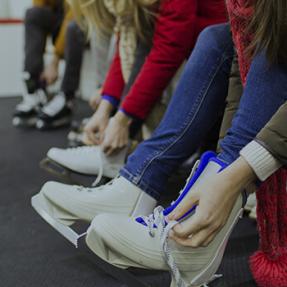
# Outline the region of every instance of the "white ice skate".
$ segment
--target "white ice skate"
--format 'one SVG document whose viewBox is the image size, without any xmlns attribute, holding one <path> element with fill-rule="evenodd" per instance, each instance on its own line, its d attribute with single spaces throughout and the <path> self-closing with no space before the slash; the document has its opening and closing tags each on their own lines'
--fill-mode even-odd
<svg viewBox="0 0 287 287">
<path fill-rule="evenodd" d="M 118 216 L 111 214 L 103 214 L 95 217 L 88 231 L 86 239 L 87 244 L 92 251 L 104 260 L 118 267 L 123 268 L 134 267 L 147 269 L 164 270 L 169 270 L 172 275 L 172 287 L 202 286 L 221 276 L 215 274 L 222 260 L 226 245 L 229 237 L 240 216 L 242 215 L 242 195 L 239 196 L 226 224 L 217 235 L 213 241 L 207 247 L 199 248 L 183 247 L 168 239 L 168 234 L 171 228 L 177 224 L 177 222 L 166 222 L 166 216 L 172 212 L 185 196 L 192 191 L 195 186 L 200 187 L 201 183 L 207 180 L 211 176 L 221 171 L 225 166 L 210 153 L 206 153 L 201 159 L 200 166 L 192 173 L 178 199 L 166 209 L 159 207 L 154 210 L 153 214 L 136 218 L 130 218 L 126 216 Z M 184 215 L 179 221 L 183 221 L 194 214 L 196 207 L 195 205 L 191 210 Z"/>
<path fill-rule="evenodd" d="M 67 239 L 77 247 L 78 245 L 78 240 L 82 235 L 78 235 L 74 230 L 69 227 L 77 221 L 82 221 L 91 222 L 96 215 L 103 213 L 111 213 L 129 216 L 137 216 L 141 214 L 150 214 L 156 205 L 156 200 L 141 190 L 136 186 L 122 177 L 118 177 L 106 185 L 94 188 L 86 188 L 79 186 L 68 185 L 55 182 L 49 182 L 45 184 L 39 194 L 33 197 L 31 203 L 34 208 L 44 220 L 45 220 L 64 236 Z M 49 208 L 46 207 L 48 203 Z"/>
<path fill-rule="evenodd" d="M 116 177 L 123 166 L 127 155 L 128 147 L 121 150 L 113 155 L 109 156 L 105 155 L 100 146 L 82 146 L 80 147 L 64 149 L 56 148 L 52 148 L 48 151 L 46 160 L 45 158 L 41 163 L 41 166 L 50 172 L 57 175 L 66 178 L 64 179 L 70 178 L 70 173 L 72 172 L 84 175 L 97 176 L 97 178 L 94 184 L 95 185 L 100 182 L 102 177 L 106 177 L 111 179 Z"/>
</svg>

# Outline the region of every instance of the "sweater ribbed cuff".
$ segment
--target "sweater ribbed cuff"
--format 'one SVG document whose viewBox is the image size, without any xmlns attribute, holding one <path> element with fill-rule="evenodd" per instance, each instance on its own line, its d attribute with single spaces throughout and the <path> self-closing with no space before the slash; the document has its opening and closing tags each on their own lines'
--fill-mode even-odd
<svg viewBox="0 0 287 287">
<path fill-rule="evenodd" d="M 281 163 L 266 149 L 261 145 L 255 141 L 252 141 L 247 145 L 240 151 L 240 155 L 246 160 L 253 170 L 257 176 L 261 181 L 264 181 L 281 167 Z"/>
</svg>

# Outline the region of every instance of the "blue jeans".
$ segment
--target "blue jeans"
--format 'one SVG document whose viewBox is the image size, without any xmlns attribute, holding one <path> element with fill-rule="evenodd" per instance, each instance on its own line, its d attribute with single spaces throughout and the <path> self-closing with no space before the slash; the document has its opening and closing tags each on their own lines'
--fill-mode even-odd
<svg viewBox="0 0 287 287">
<path fill-rule="evenodd" d="M 185 68 L 165 115 L 160 124 L 150 139 L 140 144 L 136 150 L 128 159 L 127 163 L 120 174 L 157 200 L 165 191 L 168 178 L 188 157 L 192 155 L 211 130 L 225 106 L 225 102 L 228 90 L 229 77 L 234 51 L 229 24 L 222 24 L 209 27 L 202 32 Z M 263 55 L 258 55 L 254 60 L 248 76 L 248 81 L 243 94 L 238 111 L 233 121 L 231 129 L 221 143 L 222 153 L 218 156 L 229 164 L 239 156 L 239 152 L 245 145 L 251 141 L 277 110 L 287 99 L 287 76 L 286 71 L 276 66 L 270 66 Z"/>
</svg>

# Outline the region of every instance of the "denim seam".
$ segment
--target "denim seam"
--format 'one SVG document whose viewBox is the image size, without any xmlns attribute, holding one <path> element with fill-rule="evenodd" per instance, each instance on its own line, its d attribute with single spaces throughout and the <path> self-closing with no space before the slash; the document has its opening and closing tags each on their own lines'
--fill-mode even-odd
<svg viewBox="0 0 287 287">
<path fill-rule="evenodd" d="M 196 111 L 193 117 L 186 127 L 182 132 L 180 135 L 174 137 L 172 138 L 177 138 L 177 140 L 173 142 L 162 151 L 155 155 L 149 162 L 143 170 L 138 179 L 137 185 L 141 180 L 145 173 L 147 169 L 152 163 L 155 160 L 161 155 L 168 151 L 171 148 L 178 142 L 178 140 L 182 138 L 185 134 L 196 117 L 197 114 L 202 105 L 203 102 L 206 96 L 213 81 L 224 62 L 228 60 L 231 56 L 226 58 L 224 54 L 221 58 L 221 61 L 217 67 L 213 76 L 207 85 L 207 86 L 202 89 L 202 91 L 205 90 L 205 92 L 201 98 L 201 100 L 199 104 L 196 109 Z M 194 110 L 192 110 L 190 114 L 194 112 Z M 199 94 L 202 95 L 202 93 Z"/>
<path fill-rule="evenodd" d="M 171 145 L 170 143 L 165 144 L 167 145 L 162 145 L 159 150 L 156 151 L 145 159 L 143 163 L 136 171 L 137 174 L 140 174 L 137 178 L 138 181 L 140 181 L 145 172 L 145 169 L 159 156 L 168 150 Z M 219 64 L 217 70 L 215 70 L 215 74 L 211 81 L 206 85 L 203 87 L 196 100 L 190 112 L 184 125 L 188 125 L 189 120 L 187 119 L 191 116 L 190 115 L 194 113 L 195 108 L 198 104 L 198 99 L 200 100 L 202 97 L 202 95 L 210 85 L 218 71 L 218 70 L 226 60 L 229 60 L 232 56 L 232 59 L 234 55 L 230 56 L 226 56 L 224 51 L 221 57 L 218 57 Z M 176 135 L 170 138 L 170 142 L 176 142 L 180 135 Z M 226 52 L 227 48 L 230 44 L 226 44 L 223 49 Z M 184 90 L 184 94 L 188 92 L 188 89 L 187 86 Z M 209 73 L 212 74 L 212 72 Z M 182 132 L 185 133 L 185 131 Z"/>
</svg>

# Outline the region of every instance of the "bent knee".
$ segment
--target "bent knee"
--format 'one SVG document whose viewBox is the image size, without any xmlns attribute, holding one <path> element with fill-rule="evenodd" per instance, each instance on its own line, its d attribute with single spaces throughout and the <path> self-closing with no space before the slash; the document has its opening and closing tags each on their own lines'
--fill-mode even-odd
<svg viewBox="0 0 287 287">
<path fill-rule="evenodd" d="M 217 47 L 223 47 L 227 45 L 232 43 L 232 38 L 231 34 L 230 25 L 228 24 L 216 24 L 218 25 L 213 25 L 205 28 L 200 34 L 198 39 L 199 43 L 201 41 L 207 46 L 210 48 L 212 47 L 216 48 Z"/>
</svg>

